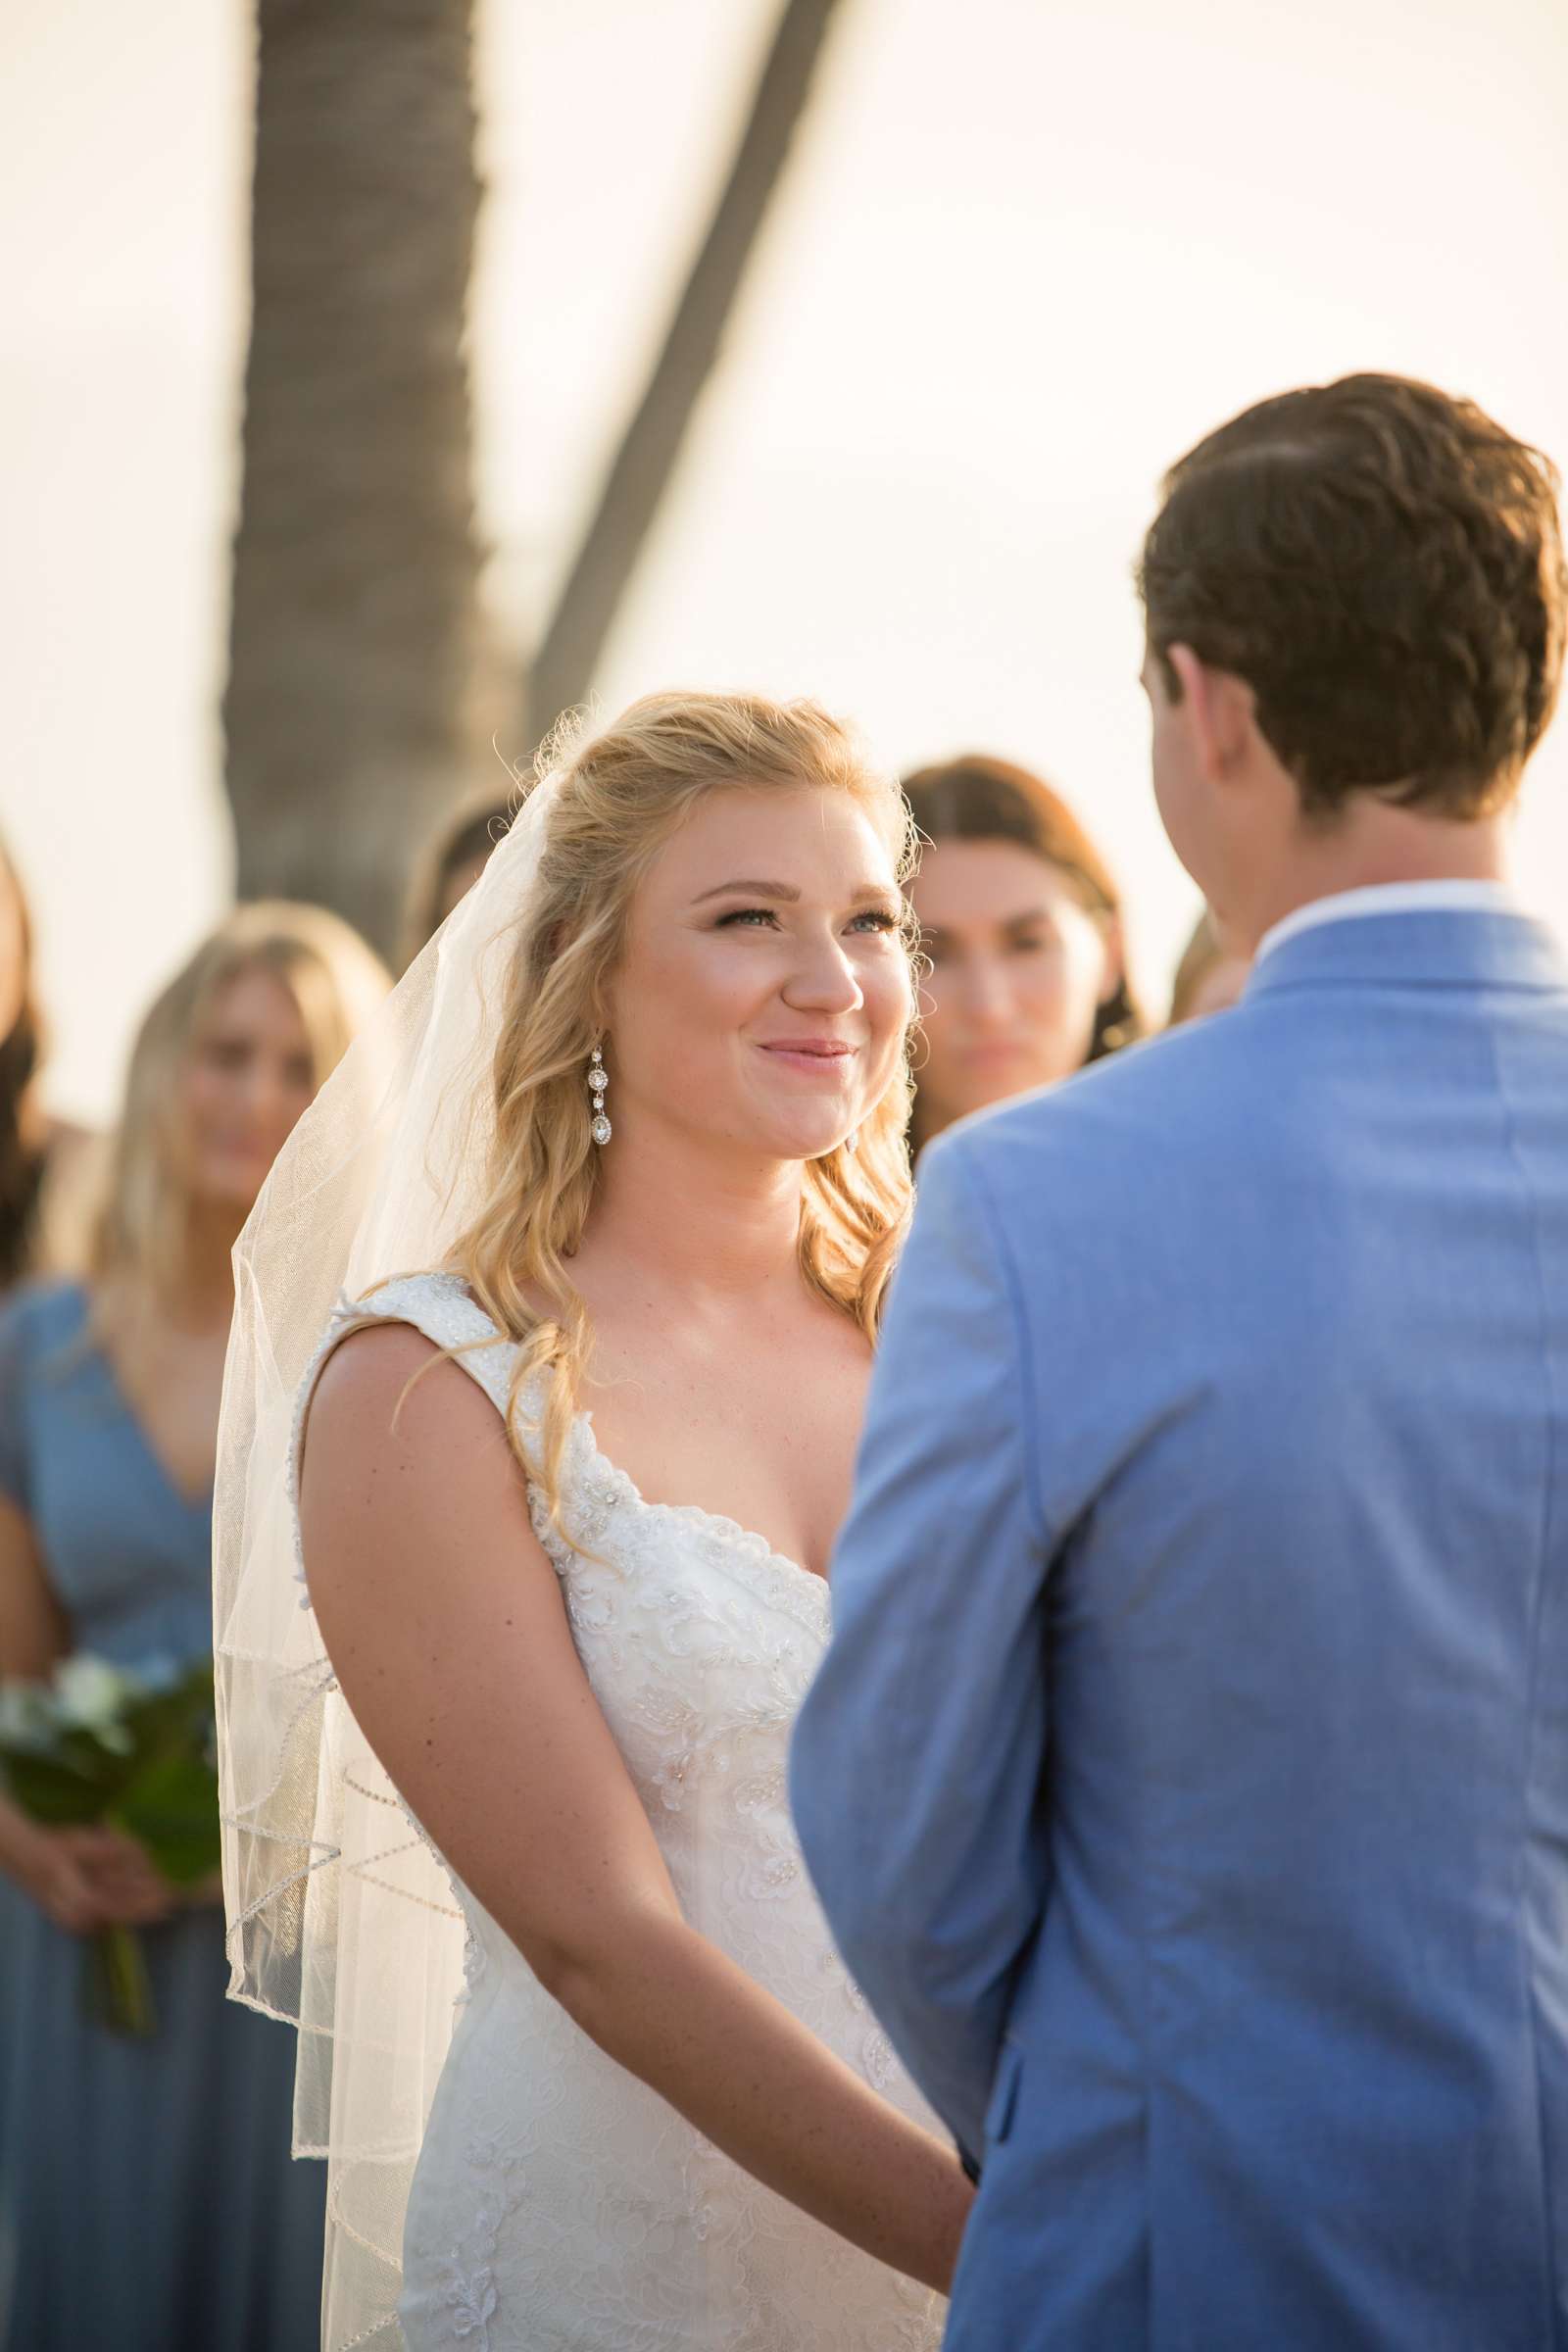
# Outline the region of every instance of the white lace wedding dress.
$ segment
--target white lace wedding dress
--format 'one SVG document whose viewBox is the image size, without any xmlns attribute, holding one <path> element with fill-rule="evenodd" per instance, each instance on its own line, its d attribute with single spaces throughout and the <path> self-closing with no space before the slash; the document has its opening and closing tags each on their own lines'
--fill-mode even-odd
<svg viewBox="0 0 1568 2352">
<path fill-rule="evenodd" d="M 598 2049 L 538 1983 L 517 1949 L 466 1888 L 453 1879 L 468 1929 L 467 1990 L 432 2107 L 407 2213 L 401 2320 L 412 2352 L 926 2352 L 940 2342 L 940 2298 L 864 2255 L 746 2175 L 662 2099 Z M 827 1585 L 731 1522 L 695 1507 L 651 1503 L 599 1452 L 585 1414 L 569 1441 L 563 1481 L 564 1542 L 535 1497 L 535 1530 L 559 1573 L 578 1653 L 647 1810 L 686 1917 L 896 2105 L 937 2129 L 839 1961 L 802 1864 L 788 1811 L 785 1763 L 791 1726 L 827 1640 Z M 339 1310 L 310 1376 L 345 1333 L 376 1319 L 409 1322 L 443 1347 L 494 1333 L 458 1280 L 419 1275 Z M 504 1411 L 514 1350 L 497 1345 L 457 1358 Z"/>
</svg>

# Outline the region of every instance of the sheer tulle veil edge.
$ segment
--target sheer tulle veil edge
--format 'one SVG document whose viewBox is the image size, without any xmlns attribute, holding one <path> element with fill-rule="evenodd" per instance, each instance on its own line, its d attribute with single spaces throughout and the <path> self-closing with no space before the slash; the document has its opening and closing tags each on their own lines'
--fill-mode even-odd
<svg viewBox="0 0 1568 2352">
<path fill-rule="evenodd" d="M 298 2029 L 294 2153 L 327 2160 L 328 2191 L 322 2343 L 326 2352 L 400 2344 L 401 2243 L 410 2183 L 463 1987 L 464 1928 L 440 1863 L 415 1831 L 337 1690 L 303 1581 L 294 1464 L 309 1377 L 336 1309 L 393 1275 L 439 1266 L 477 1212 L 491 1134 L 489 1064 L 518 933 L 527 921 L 557 782 L 551 773 L 534 788 L 475 885 L 347 1054 L 286 1145 L 235 1248 L 235 1306 L 219 1441 L 214 1558 L 220 1774 L 230 1995 Z"/>
</svg>

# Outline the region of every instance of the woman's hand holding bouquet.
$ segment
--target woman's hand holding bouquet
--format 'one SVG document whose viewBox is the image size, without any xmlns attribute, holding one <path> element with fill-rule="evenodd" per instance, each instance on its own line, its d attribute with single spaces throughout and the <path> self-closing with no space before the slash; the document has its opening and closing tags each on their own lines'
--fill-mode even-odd
<svg viewBox="0 0 1568 2352">
<path fill-rule="evenodd" d="M 88 1994 L 95 2015 L 116 2031 L 145 2035 L 155 2025 L 145 1961 L 136 1933 L 184 1905 L 212 1899 L 220 1858 L 211 1660 L 184 1669 L 151 1666 L 132 1674 L 83 1652 L 62 1662 L 50 1684 L 15 1682 L 0 1686 L 0 1775 L 16 1809 L 5 1838 L 7 1865 L 57 1927 L 93 1939 Z"/>
</svg>

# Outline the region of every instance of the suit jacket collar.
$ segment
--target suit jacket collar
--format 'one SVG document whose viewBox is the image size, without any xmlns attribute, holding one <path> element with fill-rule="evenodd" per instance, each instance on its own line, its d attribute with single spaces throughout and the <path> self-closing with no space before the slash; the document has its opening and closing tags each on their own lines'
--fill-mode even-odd
<svg viewBox="0 0 1568 2352">
<path fill-rule="evenodd" d="M 1538 918 L 1521 911 L 1436 908 L 1362 915 L 1353 920 L 1322 922 L 1284 939 L 1255 966 L 1246 992 L 1246 1002 L 1287 988 L 1344 984 L 1461 987 L 1493 986 L 1568 991 L 1568 956 L 1554 932 Z"/>
</svg>

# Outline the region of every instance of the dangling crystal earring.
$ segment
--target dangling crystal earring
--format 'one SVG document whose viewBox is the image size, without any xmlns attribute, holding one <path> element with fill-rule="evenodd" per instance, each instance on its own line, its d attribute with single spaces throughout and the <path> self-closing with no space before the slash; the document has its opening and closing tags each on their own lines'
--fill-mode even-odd
<svg viewBox="0 0 1568 2352">
<path fill-rule="evenodd" d="M 845 1140 L 844 1149 L 852 1154 L 858 1152 L 858 1131 L 857 1127 L 851 1130 Z"/>
<path fill-rule="evenodd" d="M 608 1074 L 603 1064 L 602 1047 L 596 1044 L 591 1053 L 588 1082 L 593 1107 L 591 1132 L 594 1143 L 601 1148 L 608 1144 L 612 1134 L 612 1123 L 605 1110 L 605 1096 L 609 1083 Z"/>
</svg>

